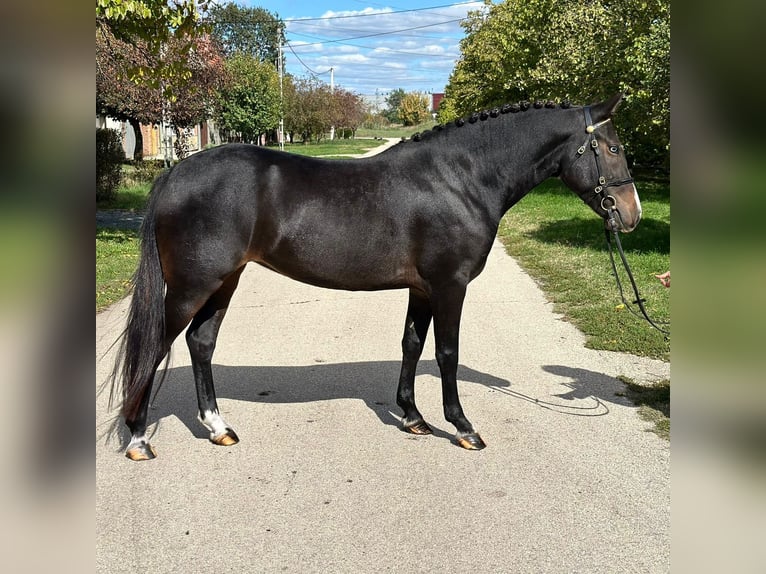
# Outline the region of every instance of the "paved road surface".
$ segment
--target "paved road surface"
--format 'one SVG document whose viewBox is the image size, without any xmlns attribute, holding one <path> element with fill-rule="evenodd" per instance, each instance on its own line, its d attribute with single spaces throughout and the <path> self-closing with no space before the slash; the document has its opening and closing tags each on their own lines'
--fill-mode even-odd
<svg viewBox="0 0 766 574">
<path fill-rule="evenodd" d="M 149 416 L 159 422 L 152 442 L 160 457 L 144 464 L 127 461 L 115 441 L 104 444 L 104 436 L 115 413 L 106 411 L 106 392 L 97 397 L 97 572 L 267 572 L 600 573 L 669 571 L 670 446 L 652 433 L 621 394 L 620 374 L 647 382 L 669 376 L 668 364 L 584 347 L 581 334 L 557 315 L 534 283 L 496 243 L 483 274 L 469 288 L 463 319 L 459 378 L 463 406 L 489 447 L 470 453 L 452 443 L 453 427 L 444 421 L 431 331 L 416 385 L 420 409 L 436 433 L 420 438 L 401 432 L 394 400 L 407 292 L 354 293 L 324 290 L 299 284 L 254 265 L 245 272 L 221 332 L 214 362 L 220 408 L 243 442 L 230 448 L 213 446 L 196 417 L 196 402 L 188 353 L 182 339 L 176 343 L 170 373 Z M 97 383 L 107 376 L 113 355 L 108 349 L 123 326 L 127 305 L 125 301 L 96 316 Z"/>
</svg>

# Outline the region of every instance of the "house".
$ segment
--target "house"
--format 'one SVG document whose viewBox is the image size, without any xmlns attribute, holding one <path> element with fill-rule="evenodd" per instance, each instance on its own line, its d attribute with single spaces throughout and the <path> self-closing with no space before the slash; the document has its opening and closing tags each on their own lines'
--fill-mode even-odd
<svg viewBox="0 0 766 574">
<path fill-rule="evenodd" d="M 166 124 L 140 125 L 143 142 L 143 158 L 148 159 L 163 159 L 178 160 L 174 144 L 177 140 L 174 129 Z M 211 119 L 184 130 L 186 145 L 189 155 L 203 149 L 210 144 L 220 143 L 217 129 Z M 114 129 L 122 134 L 122 143 L 126 158 L 133 159 L 136 141 L 134 129 L 128 122 L 116 120 L 106 116 L 96 116 L 96 127 Z"/>
<path fill-rule="evenodd" d="M 445 95 L 442 91 L 442 93 L 431 92 L 431 107 L 430 111 L 434 114 L 438 112 L 440 104 L 443 99 Z"/>
</svg>

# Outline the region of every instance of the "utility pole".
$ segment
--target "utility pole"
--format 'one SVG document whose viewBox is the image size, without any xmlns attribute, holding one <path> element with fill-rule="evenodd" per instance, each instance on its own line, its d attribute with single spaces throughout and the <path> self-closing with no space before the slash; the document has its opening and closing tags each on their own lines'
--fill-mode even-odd
<svg viewBox="0 0 766 574">
<path fill-rule="evenodd" d="M 280 116 L 278 133 L 279 145 L 279 150 L 284 150 L 284 108 L 283 85 L 283 55 L 282 48 L 283 28 L 280 26 L 278 34 L 279 34 L 278 45 L 279 46 L 278 53 L 278 64 L 280 93 Z"/>
<path fill-rule="evenodd" d="M 334 94 L 334 69 L 332 66 L 329 71 L 330 71 L 330 85 L 331 95 Z M 331 142 L 334 139 L 335 129 L 334 125 L 332 125 L 330 129 L 330 138 Z"/>
</svg>

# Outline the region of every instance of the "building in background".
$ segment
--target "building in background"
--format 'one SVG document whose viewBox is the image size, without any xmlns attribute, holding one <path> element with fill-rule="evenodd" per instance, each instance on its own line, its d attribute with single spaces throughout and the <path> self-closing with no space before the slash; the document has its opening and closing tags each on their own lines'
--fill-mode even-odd
<svg viewBox="0 0 766 574">
<path fill-rule="evenodd" d="M 439 109 L 440 104 L 443 99 L 445 94 L 441 93 L 433 92 L 431 95 L 431 107 L 430 112 L 435 116 Z"/>
<path fill-rule="evenodd" d="M 141 133 L 143 140 L 143 158 L 148 159 L 167 159 L 173 161 L 178 159 L 174 144 L 177 138 L 175 133 L 171 126 L 158 124 L 148 125 L 141 124 Z M 208 145 L 221 143 L 217 129 L 211 119 L 193 127 L 184 129 L 185 146 L 189 154 L 202 150 Z M 104 116 L 97 116 L 96 127 L 117 130 L 122 135 L 122 143 L 126 158 L 133 159 L 136 140 L 133 128 L 128 122 L 120 121 Z"/>
</svg>

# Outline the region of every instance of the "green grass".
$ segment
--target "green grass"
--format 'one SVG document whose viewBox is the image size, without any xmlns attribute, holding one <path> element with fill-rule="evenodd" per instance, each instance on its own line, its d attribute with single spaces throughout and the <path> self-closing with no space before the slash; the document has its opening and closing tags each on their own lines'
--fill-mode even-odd
<svg viewBox="0 0 766 574">
<path fill-rule="evenodd" d="M 124 297 L 128 292 L 130 279 L 138 264 L 139 252 L 138 232 L 131 230 L 121 230 L 105 228 L 98 228 L 96 232 L 96 312 L 100 311 Z"/>
<path fill-rule="evenodd" d="M 145 207 L 146 199 L 151 187 L 151 183 L 135 183 L 125 186 L 120 186 L 117 193 L 113 199 L 108 201 L 100 201 L 96 204 L 97 209 L 117 209 L 135 211 L 142 211 Z"/>
<path fill-rule="evenodd" d="M 652 432 L 665 439 L 670 441 L 670 381 L 666 379 L 650 385 L 640 385 L 625 377 L 621 377 L 627 388 L 626 396 L 639 408 L 639 417 L 653 425 Z"/>
<path fill-rule="evenodd" d="M 622 307 L 606 249 L 602 221 L 558 180 L 549 180 L 540 185 L 507 213 L 501 223 L 498 235 L 508 251 L 537 282 L 554 304 L 554 308 L 587 335 L 587 347 L 623 352 L 669 360 L 670 345 L 664 336 Z M 650 316 L 657 321 L 670 320 L 670 290 L 663 287 L 654 275 L 670 269 L 670 214 L 669 185 L 657 182 L 641 182 L 637 184 L 644 211 L 643 220 L 633 233 L 621 236 L 625 253 Z M 629 282 L 623 277 L 623 287 L 629 289 Z M 629 302 L 634 299 L 626 292 Z"/>
<path fill-rule="evenodd" d="M 409 137 L 415 133 L 425 131 L 430 129 L 438 123 L 434 121 L 429 121 L 418 125 L 406 127 L 402 126 L 394 126 L 382 128 L 366 128 L 362 127 L 357 130 L 356 137 L 375 137 L 392 138 Z"/>
<path fill-rule="evenodd" d="M 341 140 L 323 141 L 319 143 L 309 143 L 305 144 L 301 143 L 285 144 L 284 151 L 301 155 L 316 157 L 323 156 L 349 156 L 357 154 L 362 154 L 380 145 L 385 142 L 378 141 L 371 139 L 339 139 Z"/>
</svg>

